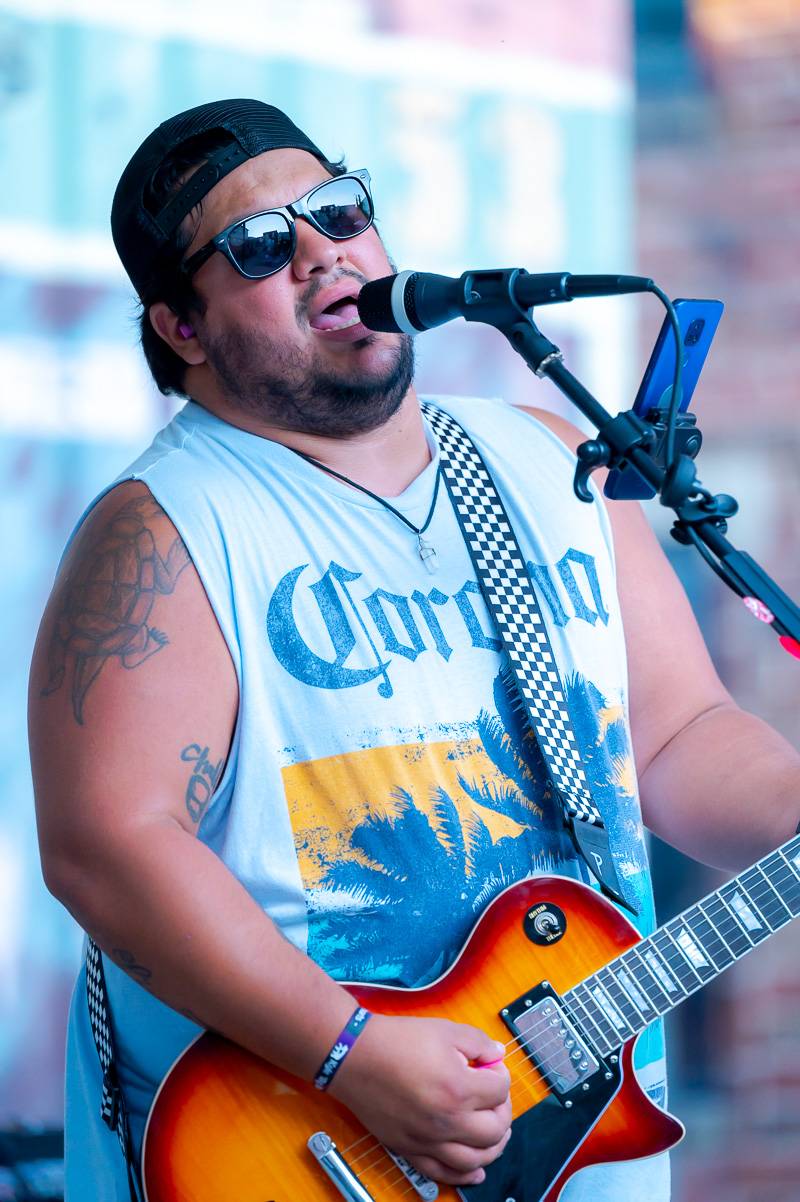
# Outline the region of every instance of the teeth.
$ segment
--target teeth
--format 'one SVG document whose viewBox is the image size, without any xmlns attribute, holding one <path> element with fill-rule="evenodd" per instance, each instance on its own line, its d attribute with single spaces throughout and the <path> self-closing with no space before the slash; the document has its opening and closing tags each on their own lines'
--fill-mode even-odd
<svg viewBox="0 0 800 1202">
<path fill-rule="evenodd" d="M 340 330 L 349 328 L 359 323 L 360 318 L 358 315 L 336 326 L 328 327 L 332 330 Z"/>
</svg>

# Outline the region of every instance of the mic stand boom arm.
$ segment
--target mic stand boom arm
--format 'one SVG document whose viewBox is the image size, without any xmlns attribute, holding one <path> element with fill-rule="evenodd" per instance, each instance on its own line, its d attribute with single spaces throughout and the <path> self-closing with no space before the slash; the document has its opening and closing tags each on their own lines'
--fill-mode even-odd
<svg viewBox="0 0 800 1202">
<path fill-rule="evenodd" d="M 800 658 L 800 609 L 748 553 L 736 549 L 726 538 L 727 520 L 738 511 L 738 502 L 727 494 L 713 495 L 699 483 L 691 456 L 679 453 L 665 470 L 650 451 L 655 439 L 654 429 L 629 410 L 613 417 L 564 365 L 561 351 L 541 333 L 527 310 L 514 298 L 520 272 L 471 273 L 472 292 L 466 292 L 474 313 L 464 312 L 465 318 L 491 324 L 501 331 L 537 376 L 549 378 L 598 430 L 598 436 L 579 445 L 574 491 L 583 502 L 593 500 L 587 486 L 591 472 L 602 466 L 617 467 L 629 462 L 658 493 L 661 504 L 674 510 L 676 519 L 670 532 L 679 543 L 695 546 L 708 564 L 738 596 L 760 602 L 767 610 L 755 614 L 772 625 L 784 648 Z"/>
</svg>

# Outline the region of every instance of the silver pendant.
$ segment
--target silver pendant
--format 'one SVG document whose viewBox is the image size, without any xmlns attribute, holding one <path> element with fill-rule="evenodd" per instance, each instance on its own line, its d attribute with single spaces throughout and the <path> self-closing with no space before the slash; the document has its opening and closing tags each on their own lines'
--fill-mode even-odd
<svg viewBox="0 0 800 1202">
<path fill-rule="evenodd" d="M 425 540 L 418 533 L 418 546 L 419 554 L 428 572 L 432 574 L 436 572 L 438 568 L 438 558 L 437 553 L 433 545 L 429 542 Z"/>
</svg>

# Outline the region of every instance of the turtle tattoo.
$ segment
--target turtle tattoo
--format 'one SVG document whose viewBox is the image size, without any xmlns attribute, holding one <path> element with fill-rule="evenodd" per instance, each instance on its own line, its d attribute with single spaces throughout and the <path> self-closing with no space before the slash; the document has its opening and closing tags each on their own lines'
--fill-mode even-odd
<svg viewBox="0 0 800 1202">
<path fill-rule="evenodd" d="M 183 540 L 177 536 L 163 559 L 147 522 L 162 511 L 151 498 L 137 498 L 122 507 L 105 528 L 89 553 L 67 577 L 64 603 L 55 625 L 49 649 L 49 680 L 41 695 L 49 695 L 60 688 L 66 676 L 68 655 L 74 657 L 71 699 L 76 720 L 83 725 L 83 706 L 89 689 L 108 660 L 117 658 L 126 669 L 134 669 L 169 643 L 167 635 L 148 623 L 156 595 L 172 593 L 179 575 L 190 561 Z"/>
</svg>

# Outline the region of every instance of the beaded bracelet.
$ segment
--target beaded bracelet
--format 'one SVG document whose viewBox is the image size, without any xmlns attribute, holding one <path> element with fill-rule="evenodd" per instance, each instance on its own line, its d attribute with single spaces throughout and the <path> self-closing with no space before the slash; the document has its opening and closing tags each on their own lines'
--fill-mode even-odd
<svg viewBox="0 0 800 1202">
<path fill-rule="evenodd" d="M 371 1016 L 371 1012 L 363 1007 L 357 1007 L 353 1013 L 324 1060 L 314 1077 L 314 1086 L 320 1090 L 326 1090 L 331 1083 L 342 1062 L 350 1051 Z"/>
</svg>

